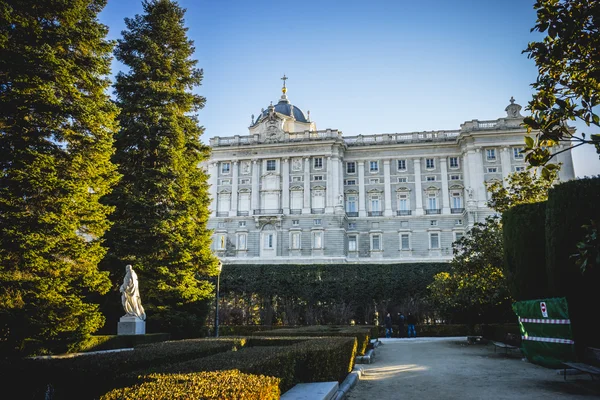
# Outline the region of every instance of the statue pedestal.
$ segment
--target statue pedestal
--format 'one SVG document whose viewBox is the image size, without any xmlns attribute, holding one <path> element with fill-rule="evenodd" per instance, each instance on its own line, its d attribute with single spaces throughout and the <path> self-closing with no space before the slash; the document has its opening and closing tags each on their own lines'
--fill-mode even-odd
<svg viewBox="0 0 600 400">
<path fill-rule="evenodd" d="M 117 335 L 132 335 L 145 334 L 145 321 L 138 318 L 137 316 L 126 315 L 122 317 L 118 323 L 118 328 Z"/>
</svg>

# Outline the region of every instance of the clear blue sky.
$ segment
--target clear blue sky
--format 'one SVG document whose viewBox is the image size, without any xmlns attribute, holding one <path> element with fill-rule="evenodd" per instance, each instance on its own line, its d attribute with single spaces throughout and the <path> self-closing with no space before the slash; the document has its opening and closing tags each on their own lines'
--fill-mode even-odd
<svg viewBox="0 0 600 400">
<path fill-rule="evenodd" d="M 447 0 L 343 1 L 230 1 L 180 0 L 179 4 L 187 9 L 186 20 L 189 36 L 195 43 L 198 66 L 204 69 L 204 82 L 196 91 L 207 98 L 206 106 L 198 115 L 205 130 L 204 141 L 213 136 L 246 135 L 252 114 L 258 115 L 261 109 L 278 100 L 282 82 L 279 78 L 286 73 L 289 100 L 304 111 L 310 110 L 318 129 L 339 129 L 346 135 L 457 129 L 462 122 L 473 119 L 494 119 L 505 116 L 504 110 L 512 95 L 524 109 L 533 92 L 529 84 L 538 77 L 534 62 L 521 53 L 529 41 L 538 40 L 541 35 L 529 32 L 536 19 L 532 0 L 481 1 Z M 125 27 L 123 19 L 142 12 L 141 0 L 109 0 L 99 19 L 110 27 L 110 38 L 117 39 Z M 600 161 L 591 145 L 574 150 L 575 173 L 579 176 L 600 174 Z M 584 124 L 575 124 L 579 131 L 590 132 Z M 123 67 L 114 61 L 113 73 Z"/>
</svg>

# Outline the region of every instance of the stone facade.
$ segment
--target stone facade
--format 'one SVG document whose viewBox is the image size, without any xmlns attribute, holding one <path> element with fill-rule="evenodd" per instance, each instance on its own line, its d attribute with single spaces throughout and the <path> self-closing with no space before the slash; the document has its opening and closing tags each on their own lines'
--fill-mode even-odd
<svg viewBox="0 0 600 400">
<path fill-rule="evenodd" d="M 506 116 L 496 120 L 484 121 L 474 120 L 463 123 L 459 130 L 363 135 L 346 137 L 338 130 L 317 130 L 314 122 L 289 101 L 285 89 L 280 101 L 264 110 L 253 120 L 247 136 L 215 137 L 210 140 L 212 155 L 206 167 L 210 176 L 212 204 L 209 228 L 214 230 L 213 251 L 229 263 L 394 263 L 424 261 L 446 261 L 452 258 L 452 243 L 476 222 L 480 222 L 493 213 L 486 205 L 487 196 L 484 181 L 507 178 L 509 173 L 526 167 L 521 151 L 526 131 L 522 126 L 521 107 L 512 100 L 505 110 Z M 556 157 L 564 164 L 560 175 L 561 181 L 574 178 L 571 154 L 567 151 Z"/>
</svg>

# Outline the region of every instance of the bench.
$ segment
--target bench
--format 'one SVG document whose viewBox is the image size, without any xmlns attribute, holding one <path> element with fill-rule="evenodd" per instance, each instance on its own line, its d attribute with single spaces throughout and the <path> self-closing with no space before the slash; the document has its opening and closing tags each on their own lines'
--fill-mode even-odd
<svg viewBox="0 0 600 400">
<path fill-rule="evenodd" d="M 467 343 L 470 344 L 476 344 L 477 342 L 481 342 L 483 338 L 482 336 L 477 336 L 473 335 L 471 336 L 467 336 Z"/>
<path fill-rule="evenodd" d="M 564 362 L 564 378 L 566 381 L 566 368 L 572 368 L 589 374 L 594 381 L 594 376 L 600 376 L 600 368 L 597 366 L 600 366 L 600 349 L 590 348 L 586 348 L 584 355 L 584 359 L 585 363 L 576 363 Z"/>
<path fill-rule="evenodd" d="M 506 349 L 505 350 L 506 354 L 508 354 L 508 351 L 511 350 L 518 350 L 521 348 L 511 345 L 500 342 L 495 341 L 491 341 L 491 343 L 495 346 L 494 349 L 495 354 L 498 347 Z"/>
</svg>

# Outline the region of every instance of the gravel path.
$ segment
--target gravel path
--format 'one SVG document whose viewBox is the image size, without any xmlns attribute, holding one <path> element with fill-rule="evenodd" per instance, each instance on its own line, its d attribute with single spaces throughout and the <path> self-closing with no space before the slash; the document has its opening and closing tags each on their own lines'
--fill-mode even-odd
<svg viewBox="0 0 600 400">
<path fill-rule="evenodd" d="M 362 366 L 364 372 L 360 380 L 347 396 L 347 400 L 445 399 L 501 399 L 520 400 L 585 399 L 600 398 L 600 381 L 592 382 L 589 375 L 568 375 L 566 383 L 561 375 L 557 375 L 556 370 L 548 369 L 521 360 L 520 353 L 515 352 L 508 356 L 500 349 L 495 353 L 492 345 L 466 345 L 466 338 L 419 338 L 415 339 L 380 339 L 384 343 L 376 349 L 375 363 Z"/>
</svg>

